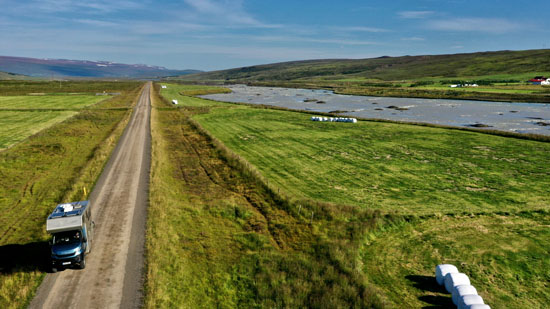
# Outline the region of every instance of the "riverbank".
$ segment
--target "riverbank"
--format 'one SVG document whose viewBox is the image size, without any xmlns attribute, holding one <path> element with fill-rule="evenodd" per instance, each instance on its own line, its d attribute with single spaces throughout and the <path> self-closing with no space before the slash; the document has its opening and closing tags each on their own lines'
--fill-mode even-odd
<svg viewBox="0 0 550 309">
<path fill-rule="evenodd" d="M 274 106 L 279 108 L 354 117 L 365 119 L 379 119 L 399 122 L 416 123 L 463 128 L 474 128 L 479 130 L 550 136 L 550 105 L 533 103 L 514 103 L 481 101 L 380 97 L 344 95 L 335 94 L 331 91 L 324 90 L 287 88 L 259 87 L 241 85 L 229 86 L 231 93 L 207 95 L 202 97 L 227 102 Z"/>
<path fill-rule="evenodd" d="M 331 90 L 338 94 L 390 97 L 409 98 L 445 99 L 487 101 L 512 102 L 550 103 L 550 87 L 529 87 L 528 92 L 522 91 L 518 87 L 510 86 L 509 89 L 492 87 L 488 87 L 481 90 L 474 88 L 437 88 L 425 86 L 411 87 L 415 83 L 399 82 L 375 83 L 366 83 L 359 81 L 346 82 L 330 81 L 291 81 L 287 82 L 273 81 L 267 82 L 246 82 L 247 85 L 253 86 L 293 88 L 320 89 Z"/>
</svg>

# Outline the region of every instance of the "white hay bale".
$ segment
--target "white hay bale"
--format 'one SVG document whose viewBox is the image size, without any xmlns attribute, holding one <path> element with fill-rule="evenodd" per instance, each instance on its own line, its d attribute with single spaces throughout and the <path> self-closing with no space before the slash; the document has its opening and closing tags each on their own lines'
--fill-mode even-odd
<svg viewBox="0 0 550 309">
<path fill-rule="evenodd" d="M 178 100 L 174 100 L 176 99 L 172 100 L 172 104 L 178 105 L 176 104 L 178 104 Z"/>
<path fill-rule="evenodd" d="M 491 307 L 489 305 L 485 304 L 472 304 L 474 305 L 470 305 L 465 308 L 469 309 L 491 309 Z"/>
<path fill-rule="evenodd" d="M 353 123 L 357 123 L 357 119 L 353 118 L 352 121 Z"/>
<path fill-rule="evenodd" d="M 436 266 L 435 271 L 436 276 L 436 280 L 439 285 L 443 285 L 445 280 L 445 275 L 448 273 L 457 273 L 459 272 L 455 265 L 447 264 L 441 264 Z"/>
<path fill-rule="evenodd" d="M 445 279 L 444 281 L 446 290 L 451 294 L 454 287 L 454 286 L 461 285 L 469 285 L 471 284 L 469 279 L 467 275 L 463 273 L 448 273 L 445 275 Z"/>
<path fill-rule="evenodd" d="M 464 295 L 459 299 L 459 303 L 458 308 L 461 309 L 465 309 L 469 308 L 473 305 L 481 305 L 485 304 L 481 296 L 477 295 Z"/>
<path fill-rule="evenodd" d="M 470 305 L 465 308 L 469 309 L 491 309 L 491 307 L 489 305 L 485 304 L 472 304 L 474 305 Z"/>
<path fill-rule="evenodd" d="M 467 295 L 478 295 L 477 291 L 475 287 L 471 285 L 458 285 L 453 288 L 452 295 L 452 300 L 455 305 L 458 305 L 460 297 Z"/>
</svg>

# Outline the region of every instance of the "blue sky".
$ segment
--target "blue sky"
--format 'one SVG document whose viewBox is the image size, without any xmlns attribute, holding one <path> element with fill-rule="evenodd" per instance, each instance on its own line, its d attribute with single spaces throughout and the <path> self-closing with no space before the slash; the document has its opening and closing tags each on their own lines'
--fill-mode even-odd
<svg viewBox="0 0 550 309">
<path fill-rule="evenodd" d="M 189 69 L 212 70 L 283 61 L 328 58 L 367 58 L 387 55 L 391 56 L 454 53 L 509 49 L 513 50 L 550 48 L 550 1 L 476 0 L 357 1 L 219 0 L 139 1 L 119 0 L 0 0 L 0 55 L 45 58 L 96 60 L 157 65 L 175 69 Z"/>
</svg>

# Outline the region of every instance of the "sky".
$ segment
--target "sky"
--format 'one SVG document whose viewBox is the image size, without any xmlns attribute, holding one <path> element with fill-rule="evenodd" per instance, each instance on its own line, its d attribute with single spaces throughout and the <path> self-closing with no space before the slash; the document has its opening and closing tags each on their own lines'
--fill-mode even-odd
<svg viewBox="0 0 550 309">
<path fill-rule="evenodd" d="M 334 58 L 369 58 L 383 56 L 466 53 L 479 51 L 516 50 L 550 48 L 550 1 L 470 0 L 402 0 L 302 1 L 280 0 L 162 0 L 153 1 L 114 0 L 0 0 L 0 55 L 41 58 L 112 61 L 121 63 L 157 65 L 173 69 L 215 70 L 269 63 L 297 60 Z"/>
</svg>

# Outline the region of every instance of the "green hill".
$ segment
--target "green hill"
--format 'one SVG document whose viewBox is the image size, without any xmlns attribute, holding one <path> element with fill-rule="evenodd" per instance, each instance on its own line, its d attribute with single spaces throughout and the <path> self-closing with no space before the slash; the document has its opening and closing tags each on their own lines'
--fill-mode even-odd
<svg viewBox="0 0 550 309">
<path fill-rule="evenodd" d="M 334 59 L 299 61 L 262 65 L 188 75 L 180 78 L 187 80 L 265 81 L 284 81 L 306 79 L 375 79 L 388 81 L 403 80 L 415 80 L 429 78 L 454 78 L 487 76 L 510 77 L 523 78 L 534 73 L 550 72 L 550 49 L 542 50 L 508 51 L 468 53 L 464 54 L 434 55 L 391 57 L 384 57 L 354 60 L 348 59 Z"/>
<path fill-rule="evenodd" d="M 30 79 L 28 76 L 5 72 L 0 71 L 0 80 L 23 80 Z"/>
</svg>

